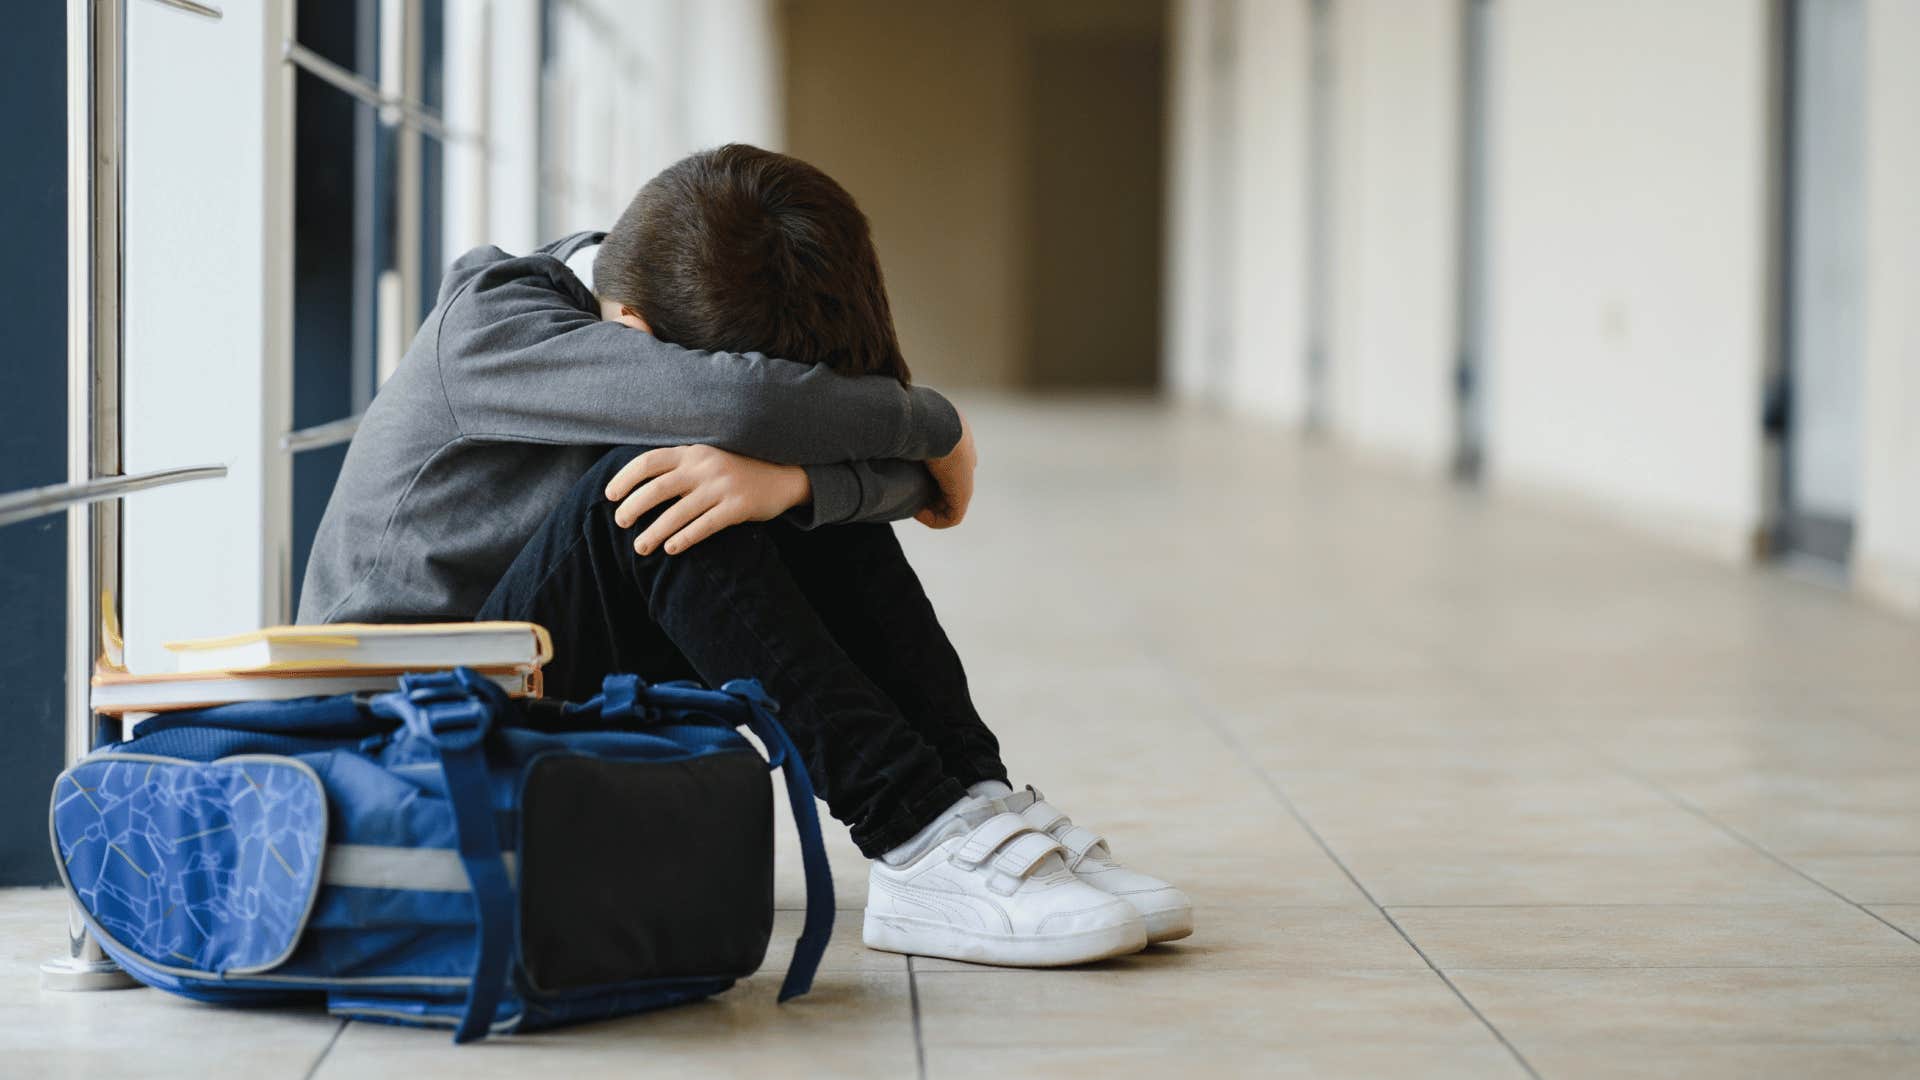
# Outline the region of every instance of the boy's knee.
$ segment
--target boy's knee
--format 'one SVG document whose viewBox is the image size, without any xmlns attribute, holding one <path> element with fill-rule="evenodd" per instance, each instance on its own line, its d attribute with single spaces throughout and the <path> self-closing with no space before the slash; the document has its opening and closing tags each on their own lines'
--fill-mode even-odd
<svg viewBox="0 0 1920 1080">
<path fill-rule="evenodd" d="M 625 467 L 651 450 L 660 448 L 646 445 L 626 445 L 612 448 L 605 452 L 587 472 L 586 476 L 597 479 L 604 497 L 604 490 Z"/>
<path fill-rule="evenodd" d="M 615 513 L 621 504 L 608 496 L 610 486 L 622 468 L 649 448 L 629 446 L 610 449 L 580 475 L 564 497 L 552 507 L 550 519 L 554 524 L 567 529 L 598 522 L 613 528 Z M 651 514 L 642 520 L 651 520 Z"/>
<path fill-rule="evenodd" d="M 622 469 L 652 448 L 645 446 L 622 446 L 608 450 L 580 476 L 566 497 L 563 505 L 569 516 L 604 512 L 610 517 L 621 503 L 609 497 L 609 491 Z"/>
</svg>

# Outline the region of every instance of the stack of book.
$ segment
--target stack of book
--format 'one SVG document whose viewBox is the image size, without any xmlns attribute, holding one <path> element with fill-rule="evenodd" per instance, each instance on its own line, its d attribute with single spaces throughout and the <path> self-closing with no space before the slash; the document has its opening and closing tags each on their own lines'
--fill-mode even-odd
<svg viewBox="0 0 1920 1080">
<path fill-rule="evenodd" d="M 167 643 L 178 662 L 178 671 L 152 675 L 103 670 L 93 676 L 91 701 L 94 712 L 108 714 L 166 711 L 242 702 L 397 689 L 401 674 L 464 667 L 476 669 L 516 696 L 538 696 L 541 691 L 541 666 L 552 657 L 551 641 L 543 627 L 517 621 L 426 624 L 346 624 L 276 627 L 228 637 Z"/>
</svg>

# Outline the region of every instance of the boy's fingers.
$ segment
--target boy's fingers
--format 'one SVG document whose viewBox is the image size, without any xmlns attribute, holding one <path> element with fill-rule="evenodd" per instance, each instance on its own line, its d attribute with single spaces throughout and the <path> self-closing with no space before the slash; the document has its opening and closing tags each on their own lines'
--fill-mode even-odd
<svg viewBox="0 0 1920 1080">
<path fill-rule="evenodd" d="M 722 505 L 717 505 L 704 513 L 666 542 L 665 551 L 670 555 L 676 555 L 727 527 L 740 523 L 745 517 L 740 511 L 728 509 Z"/>
<path fill-rule="evenodd" d="M 950 501 L 937 508 L 935 516 L 935 527 L 942 529 L 953 528 L 962 522 L 967 512 L 967 503 L 963 501 Z"/>
<path fill-rule="evenodd" d="M 643 484 L 622 502 L 615 512 L 615 523 L 623 528 L 630 526 L 646 513 L 668 499 L 686 494 L 694 486 L 677 471 L 672 471 L 652 479 Z"/>
<path fill-rule="evenodd" d="M 618 471 L 606 487 L 605 495 L 611 501 L 617 501 L 623 498 L 642 481 L 668 471 L 677 461 L 682 448 L 670 447 L 650 450 L 636 456 Z"/>
<path fill-rule="evenodd" d="M 660 514 L 635 542 L 635 550 L 642 555 L 651 554 L 668 538 L 673 536 L 699 516 L 718 504 L 718 497 L 704 497 L 697 490 L 682 497 Z"/>
</svg>

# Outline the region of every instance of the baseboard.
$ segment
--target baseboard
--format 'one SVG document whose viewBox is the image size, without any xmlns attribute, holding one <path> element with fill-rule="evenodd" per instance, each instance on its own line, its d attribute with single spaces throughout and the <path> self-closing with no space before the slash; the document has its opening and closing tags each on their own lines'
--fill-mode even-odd
<svg viewBox="0 0 1920 1080">
<path fill-rule="evenodd" d="M 1664 507 L 1617 496 L 1574 489 L 1562 481 L 1545 479 L 1500 468 L 1497 463 L 1489 463 L 1488 488 L 1503 497 L 1603 523 L 1628 533 L 1727 564 L 1750 565 L 1765 557 L 1767 533 L 1758 520 L 1728 520 L 1674 507 Z"/>
<path fill-rule="evenodd" d="M 1908 615 L 1920 615 L 1920 564 L 1869 553 L 1858 553 L 1854 559 L 1853 580 L 1857 591 L 1877 602 Z"/>
</svg>

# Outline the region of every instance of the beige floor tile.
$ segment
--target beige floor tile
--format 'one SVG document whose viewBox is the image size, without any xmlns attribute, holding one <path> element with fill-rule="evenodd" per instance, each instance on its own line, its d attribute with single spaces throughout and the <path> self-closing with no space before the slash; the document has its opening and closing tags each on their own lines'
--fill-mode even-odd
<svg viewBox="0 0 1920 1080">
<path fill-rule="evenodd" d="M 1519 770 L 1566 770 L 1593 763 L 1598 757 L 1593 750 L 1570 740 L 1556 740 L 1538 736 L 1514 737 L 1492 732 L 1436 732 L 1404 737 L 1363 730 L 1323 729 L 1299 732 L 1287 725 L 1272 731 L 1249 731 L 1241 736 L 1260 767 L 1277 772 L 1323 769 L 1341 770 L 1498 767 Z M 1240 730 L 1258 728 L 1259 718 L 1237 717 L 1233 725 Z"/>
<path fill-rule="evenodd" d="M 1033 754 L 1012 774 L 1016 785 L 1032 784 L 1062 811 L 1124 846 L 1181 835 L 1183 829 L 1204 828 L 1205 837 L 1183 836 L 1188 847 L 1197 839 L 1214 848 L 1237 847 L 1262 854 L 1304 850 L 1313 844 L 1275 800 L 1259 774 L 1222 749 L 1204 762 L 1195 755 L 1160 755 L 1144 744 L 1132 756 L 1090 757 L 1083 745 L 1057 755 Z M 1157 771 L 1150 782 L 1143 782 L 1137 762 L 1154 759 Z"/>
<path fill-rule="evenodd" d="M 865 905 L 869 863 L 853 844 L 846 828 L 828 814 L 824 802 L 818 808 L 838 907 L 859 909 Z M 799 909 L 805 906 L 804 866 L 784 789 L 776 791 L 774 828 L 775 848 L 775 906 L 782 909 Z"/>
<path fill-rule="evenodd" d="M 1165 1045 L 1304 1044 L 1396 1042 L 1482 1045 L 1489 1033 L 1431 971 L 1279 971 L 1252 973 L 1154 973 L 1143 966 L 1131 971 L 1084 970 L 1036 972 L 954 971 L 928 972 L 917 976 L 923 1036 L 926 1046 L 1041 1044 Z"/>
<path fill-rule="evenodd" d="M 37 968 L 42 961 L 65 953 L 65 891 L 50 889 L 0 889 L 0 960 L 6 975 L 0 979 L 0 1075 L 61 1077 L 132 1075 L 199 1078 L 228 1075 L 300 1077 L 323 1053 L 339 1025 L 321 1009 L 235 1009 L 202 1004 L 151 989 L 72 993 L 41 989 Z"/>
<path fill-rule="evenodd" d="M 62 888 L 0 888 L 0 959 L 17 978 L 0 978 L 0 1003 L 11 1005 L 18 1000 L 40 1001 L 37 979 L 26 977 L 45 959 L 66 953 L 66 932 L 67 893 Z"/>
<path fill-rule="evenodd" d="M 1261 767 L 1278 772 L 1319 769 L 1499 768 L 1565 770 L 1592 766 L 1599 758 L 1591 747 L 1543 723 L 1529 712 L 1511 709 L 1509 703 L 1477 694 L 1461 697 L 1438 694 L 1384 695 L 1377 694 L 1305 695 L 1276 689 L 1257 701 L 1253 695 L 1236 695 L 1222 707 L 1223 722 Z"/>
<path fill-rule="evenodd" d="M 1529 1044 L 1522 1052 L 1541 1075 L 1556 1080 L 1667 1080 L 1678 1076 L 1694 1080 L 1800 1080 L 1818 1077 L 1887 1077 L 1920 1075 L 1920 1044 L 1784 1044 L 1771 1042 L 1749 1045 L 1624 1045 L 1612 1042 L 1588 1044 L 1568 1043 Z"/>
<path fill-rule="evenodd" d="M 1583 969 L 1540 971 L 1471 970 L 1450 973 L 1454 982 L 1490 1022 L 1522 1050 L 1536 1042 L 1644 1044 L 1703 1043 L 1881 1042 L 1913 1039 L 1920 1030 L 1920 967 L 1856 967 L 1852 968 Z"/>
<path fill-rule="evenodd" d="M 819 971 L 841 973 L 906 974 L 906 961 L 902 955 L 869 950 L 862 941 L 863 912 L 859 910 L 839 910 L 836 915 L 832 938 L 820 962 Z M 804 911 L 779 909 L 776 913 L 774 926 L 766 957 L 759 972 L 760 977 L 778 978 L 782 976 L 795 948 L 804 920 Z"/>
<path fill-rule="evenodd" d="M 1911 937 L 1920 938 L 1920 904 L 1883 904 L 1870 906 L 1870 910 Z"/>
<path fill-rule="evenodd" d="M 1786 856 L 1789 862 L 1853 901 L 1865 904 L 1894 903 L 1920 903 L 1920 853 L 1903 854 L 1793 854 Z"/>
<path fill-rule="evenodd" d="M 1563 854 L 1550 851 L 1512 854 L 1358 851 L 1343 854 L 1343 860 L 1378 902 L 1388 906 L 1508 904 L 1515 905 L 1729 903 L 1816 903 L 1831 899 L 1829 892 L 1790 869 L 1744 846 L 1729 846 L 1689 852 Z"/>
<path fill-rule="evenodd" d="M 1405 693 L 1444 691 L 1456 684 L 1456 675 L 1443 663 L 1417 648 L 1391 645 L 1376 638 L 1370 648 L 1337 649 L 1311 643 L 1311 637 L 1277 643 L 1237 634 L 1226 642 L 1202 643 L 1179 637 L 1166 641 L 1165 660 L 1200 687 L 1224 687 L 1241 694 L 1279 685 L 1295 690 L 1328 693 L 1369 693 L 1391 688 Z"/>
<path fill-rule="evenodd" d="M 1318 908 L 1209 908 L 1203 905 L 1195 911 L 1195 933 L 1190 937 L 1098 965 L 1098 970 L 1145 981 L 1176 974 L 1303 969 L 1351 969 L 1426 970 L 1426 965 L 1379 913 L 1370 907 Z M 915 971 L 984 971 L 980 966 L 933 958 L 915 958 Z"/>
<path fill-rule="evenodd" d="M 1308 823 L 1324 837 L 1337 855 L 1374 851 L 1601 853 L 1724 850 L 1737 844 L 1725 833 L 1629 778 L 1597 769 L 1562 772 L 1411 768 L 1400 770 L 1323 770 L 1273 773 L 1274 778 Z"/>
<path fill-rule="evenodd" d="M 234 1009 L 201 1004 L 148 989 L 89 996 L 85 1001 L 54 1001 L 0 1022 L 0 1072 L 17 1077 L 158 1077 L 191 1080 L 228 1076 L 301 1078 L 322 1058 L 340 1025 L 320 1008 L 293 1010 Z"/>
<path fill-rule="evenodd" d="M 1785 705 L 1775 701 L 1678 703 L 1655 700 L 1633 706 L 1563 706 L 1553 711 L 1556 722 L 1574 726 L 1588 745 L 1618 761 L 1658 777 L 1667 773 L 1778 773 L 1886 770 L 1891 767 L 1920 767 L 1920 741 L 1878 725 L 1855 709 L 1817 699 Z"/>
<path fill-rule="evenodd" d="M 681 1075 L 753 1077 L 796 1075 L 899 1077 L 912 1074 L 916 1064 L 906 975 L 823 973 L 808 996 L 782 1005 L 775 1002 L 778 980 L 763 973 L 712 999 L 656 1012 L 454 1048 L 444 1032 L 353 1022 L 341 1035 L 316 1076 L 329 1079 L 453 1077 L 474 1080 L 491 1077 Z"/>
<path fill-rule="evenodd" d="M 899 531 L 969 669 L 976 703 L 1001 736 L 1017 783 L 1033 782 L 1134 865 L 1182 885 L 1200 910 L 1194 938 L 1087 970 L 1009 973 L 916 960 L 929 1075 L 1503 1076 L 1519 1065 L 1347 879 L 1347 866 L 1547 1077 L 1920 1075 L 1920 946 L 1661 795 L 1660 784 L 1911 934 L 1920 923 L 1920 628 L 1831 591 L 1715 564 L 1561 509 L 1386 471 L 1256 425 L 1144 402 L 979 399 L 965 402 L 987 455 L 971 520 L 963 532 Z M 840 912 L 814 995 L 784 1007 L 773 1002 L 805 900 L 783 792 L 777 785 L 776 927 L 762 971 L 710 1003 L 454 1051 L 443 1033 L 350 1024 L 321 1075 L 913 1075 L 916 1059 L 908 961 L 860 944 L 867 862 L 821 807 Z M 61 946 L 61 894 L 0 891 L 0 956 L 19 976 L 0 980 L 0 1075 L 303 1075 L 339 1028 L 320 1013 L 215 1010 L 154 993 L 48 996 L 28 973 Z M 1338 864 L 1274 795 L 1275 783 L 1340 858 Z M 1481 968 L 1504 965 L 1803 965 L 1799 966 Z"/>
<path fill-rule="evenodd" d="M 1158 812 L 1115 805 L 1113 813 L 1074 814 L 1075 818 L 1109 839 L 1115 857 L 1127 862 L 1139 862 L 1143 868 L 1184 864 L 1190 860 L 1229 859 L 1286 861 L 1325 856 L 1311 835 L 1268 794 L 1261 803 L 1238 806 L 1229 813 L 1224 806 L 1210 816 L 1194 806 Z"/>
<path fill-rule="evenodd" d="M 830 864 L 833 881 L 836 906 L 844 910 L 858 910 L 864 908 L 867 892 L 867 862 L 863 859 L 856 860 L 835 858 Z M 781 910 L 802 910 L 806 904 L 806 893 L 802 866 L 797 850 L 789 854 L 783 852 L 775 867 L 775 907 Z"/>
<path fill-rule="evenodd" d="M 1210 908 L 1293 906 L 1334 906 L 1369 907 L 1367 900 L 1340 868 L 1317 847 L 1299 853 L 1273 856 L 1233 856 L 1181 849 L 1170 845 L 1163 847 L 1119 848 L 1118 855 L 1129 865 L 1161 877 L 1180 887 L 1200 906 Z"/>
<path fill-rule="evenodd" d="M 1045 1077 L 1063 1080 L 1110 1080 L 1121 1077 L 1292 1077 L 1337 1078 L 1419 1077 L 1431 1080 L 1484 1080 L 1527 1075 L 1510 1052 L 1489 1037 L 1485 1045 L 1429 1044 L 1245 1045 L 1112 1048 L 1079 1046 L 929 1047 L 926 1058 L 928 1080 L 1003 1080 L 1008 1077 Z"/>
<path fill-rule="evenodd" d="M 1915 783 L 1916 769 L 1880 769 L 1873 770 L 1740 772 L 1667 772 L 1656 777 L 1659 783 L 1727 825 L 1775 852 L 1870 853 L 1911 850 L 1920 836 L 1920 783 Z"/>
<path fill-rule="evenodd" d="M 1849 904 L 1831 898 L 1821 903 L 1794 905 L 1725 905 L 1400 908 L 1389 911 L 1404 931 L 1441 970 L 1492 968 L 1823 966 L 1920 965 L 1920 945 Z"/>
</svg>

